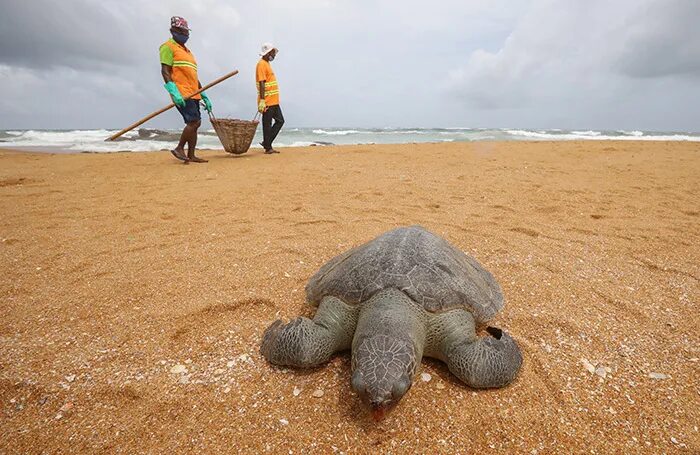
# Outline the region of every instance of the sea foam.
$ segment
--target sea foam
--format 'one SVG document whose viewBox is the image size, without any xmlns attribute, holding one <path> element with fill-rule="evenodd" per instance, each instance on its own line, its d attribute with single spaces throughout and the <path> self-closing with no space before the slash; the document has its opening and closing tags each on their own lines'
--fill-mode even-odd
<svg viewBox="0 0 700 455">
<path fill-rule="evenodd" d="M 601 131 L 596 130 L 528 129 L 498 129 L 457 127 L 443 128 L 292 128 L 283 129 L 275 142 L 275 147 L 323 145 L 383 144 L 489 141 L 517 141 L 540 140 L 552 141 L 573 140 L 632 140 L 655 141 L 700 141 L 700 133 L 660 132 L 647 132 L 636 130 Z M 117 132 L 116 130 L 99 129 L 95 130 L 0 130 L 0 147 L 15 148 L 34 147 L 59 151 L 87 151 L 100 152 L 168 150 L 175 146 L 180 136 L 180 130 L 164 130 L 143 128 L 126 133 L 116 141 L 106 143 L 104 139 Z M 198 149 L 222 149 L 221 144 L 213 129 L 199 129 Z M 251 147 L 258 148 L 263 137 L 259 127 Z"/>
</svg>

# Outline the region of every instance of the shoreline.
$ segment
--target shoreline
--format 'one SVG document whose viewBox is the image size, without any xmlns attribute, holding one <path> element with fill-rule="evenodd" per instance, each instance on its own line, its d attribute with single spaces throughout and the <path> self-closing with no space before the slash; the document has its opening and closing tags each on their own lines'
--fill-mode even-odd
<svg viewBox="0 0 700 455">
<path fill-rule="evenodd" d="M 3 408 L 0 452 L 160 452 L 279 451 L 434 453 L 497 450 L 514 453 L 691 453 L 700 451 L 698 384 L 700 349 L 700 142 L 587 141 L 496 141 L 282 148 L 280 155 L 264 155 L 260 148 L 235 157 L 220 150 L 203 150 L 210 163 L 182 165 L 166 152 L 102 153 L 37 153 L 0 149 L 0 262 L 9 265 L 0 277 L 0 404 Z M 271 321 L 315 313 L 304 301 L 304 285 L 328 259 L 396 226 L 420 224 L 476 258 L 502 286 L 507 304 L 492 322 L 516 338 L 525 359 L 519 377 L 508 388 L 475 391 L 459 383 L 441 362 L 424 359 L 410 391 L 382 423 L 373 423 L 350 387 L 350 355 L 338 354 L 327 365 L 306 372 L 270 367 L 257 352 L 261 335 Z"/>
<path fill-rule="evenodd" d="M 314 149 L 365 147 L 390 147 L 413 146 L 465 145 L 472 144 L 476 146 L 483 143 L 501 146 L 508 144 L 592 144 L 630 145 L 639 144 L 696 144 L 700 145 L 700 141 L 678 140 L 646 140 L 624 139 L 572 139 L 564 140 L 546 139 L 512 140 L 487 139 L 468 141 L 445 141 L 423 142 L 379 143 L 337 144 L 328 142 L 301 146 L 293 146 L 283 145 L 277 148 L 293 151 L 297 150 Z M 76 150 L 65 149 L 61 146 L 23 146 L 5 147 L 0 144 L 0 152 L 70 155 L 79 154 L 93 154 L 102 155 L 130 153 L 136 154 L 170 152 L 167 148 L 156 150 L 118 150 L 110 151 Z M 220 152 L 226 155 L 231 155 L 224 151 L 223 147 L 217 148 L 206 147 L 202 148 L 197 147 L 197 152 Z M 236 156 L 242 156 L 264 150 L 258 144 L 251 144 L 250 148 L 246 153 Z"/>
<path fill-rule="evenodd" d="M 595 130 L 549 130 L 466 128 L 290 128 L 285 128 L 275 145 L 279 147 L 287 147 L 365 145 L 393 145 L 423 143 L 454 143 L 492 141 L 632 141 L 700 142 L 700 133 L 651 131 Z M 40 148 L 49 147 L 57 151 L 70 147 L 84 151 L 104 152 L 125 151 L 150 151 L 172 148 L 179 139 L 181 131 L 143 128 L 129 133 L 112 142 L 106 142 L 105 138 L 118 131 L 104 130 L 16 131 L 0 130 L 0 147 L 10 148 L 23 146 Z M 213 130 L 200 129 L 198 146 L 203 149 L 221 149 L 221 144 Z M 259 128 L 252 142 L 254 146 L 263 139 Z"/>
</svg>

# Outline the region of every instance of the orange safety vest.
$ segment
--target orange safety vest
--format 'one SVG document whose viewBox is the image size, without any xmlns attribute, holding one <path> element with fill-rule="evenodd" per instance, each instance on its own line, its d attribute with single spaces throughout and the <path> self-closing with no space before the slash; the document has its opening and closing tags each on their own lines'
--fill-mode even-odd
<svg viewBox="0 0 700 455">
<path fill-rule="evenodd" d="M 265 81 L 265 102 L 267 106 L 279 105 L 279 89 L 275 74 L 269 62 L 261 58 L 256 67 L 256 90 L 258 94 L 258 103 L 260 100 L 260 95 L 259 84 L 261 81 Z"/>
<path fill-rule="evenodd" d="M 184 46 L 177 43 L 171 38 L 162 45 L 160 49 L 161 53 L 161 63 L 172 66 L 172 79 L 178 88 L 182 96 L 185 97 L 199 90 L 199 82 L 197 72 L 197 64 L 194 56 L 191 51 Z M 201 95 L 197 95 L 191 98 L 197 100 L 201 99 Z M 172 61 L 169 59 L 172 55 Z"/>
</svg>

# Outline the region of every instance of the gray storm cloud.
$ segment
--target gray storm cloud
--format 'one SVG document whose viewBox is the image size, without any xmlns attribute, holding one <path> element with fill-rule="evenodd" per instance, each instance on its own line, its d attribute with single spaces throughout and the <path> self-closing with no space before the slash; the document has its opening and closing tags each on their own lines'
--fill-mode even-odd
<svg viewBox="0 0 700 455">
<path fill-rule="evenodd" d="M 689 0 L 622 0 L 618 2 L 558 0 L 447 1 L 436 4 L 407 0 L 398 9 L 393 1 L 320 0 L 235 2 L 220 0 L 175 0 L 171 1 L 5 0 L 0 17 L 0 128 L 116 128 L 126 125 L 168 102 L 159 73 L 158 46 L 167 38 L 170 15 L 186 16 L 193 30 L 189 45 L 198 59 L 202 83 L 236 68 L 241 74 L 209 91 L 218 116 L 248 118 L 255 112 L 254 68 L 260 43 L 271 40 L 282 50 L 274 66 L 279 78 L 285 116 L 290 126 L 433 126 L 696 130 L 695 120 L 700 114 L 700 30 L 693 22 L 700 14 L 700 2 Z M 169 112 L 147 124 L 154 127 L 179 127 L 180 119 Z"/>
<path fill-rule="evenodd" d="M 651 78 L 670 76 L 679 76 L 700 77 L 700 28 L 697 23 L 700 16 L 700 2 L 693 0 L 673 0 L 662 2 L 655 2 L 634 12 L 631 20 L 622 26 L 620 32 L 622 38 L 621 51 L 617 61 L 616 68 L 630 77 Z"/>
<path fill-rule="evenodd" d="M 450 87 L 465 104 L 480 107 L 485 117 L 497 122 L 500 116 L 529 118 L 532 126 L 575 128 L 579 126 L 600 128 L 693 129 L 692 118 L 698 110 L 687 102 L 699 98 L 697 78 L 700 59 L 700 31 L 691 24 L 700 12 L 700 3 L 688 0 L 624 2 L 575 2 L 542 0 L 532 2 L 527 12 L 521 16 L 500 48 L 492 51 L 478 49 L 471 52 L 464 63 L 450 73 Z"/>
<path fill-rule="evenodd" d="M 123 16 L 114 14 L 99 2 L 84 0 L 76 0 L 61 2 L 43 0 L 3 2 L 0 24 L 0 60 L 5 65 L 39 69 L 43 69 L 60 66 L 81 70 L 109 65 L 132 63 L 140 56 L 128 45 L 133 43 L 134 31 Z"/>
</svg>

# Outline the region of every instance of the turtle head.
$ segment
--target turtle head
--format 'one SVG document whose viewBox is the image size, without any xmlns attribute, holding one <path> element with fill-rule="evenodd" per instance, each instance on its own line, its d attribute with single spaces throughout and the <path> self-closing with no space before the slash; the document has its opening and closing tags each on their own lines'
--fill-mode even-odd
<svg viewBox="0 0 700 455">
<path fill-rule="evenodd" d="M 383 335 L 377 335 L 364 339 L 353 351 L 353 364 L 352 387 L 359 395 L 362 401 L 370 407 L 375 420 L 381 420 L 389 409 L 395 405 L 410 388 L 412 384 L 412 377 L 415 371 L 416 361 L 415 349 L 411 344 L 402 340 Z"/>
</svg>

